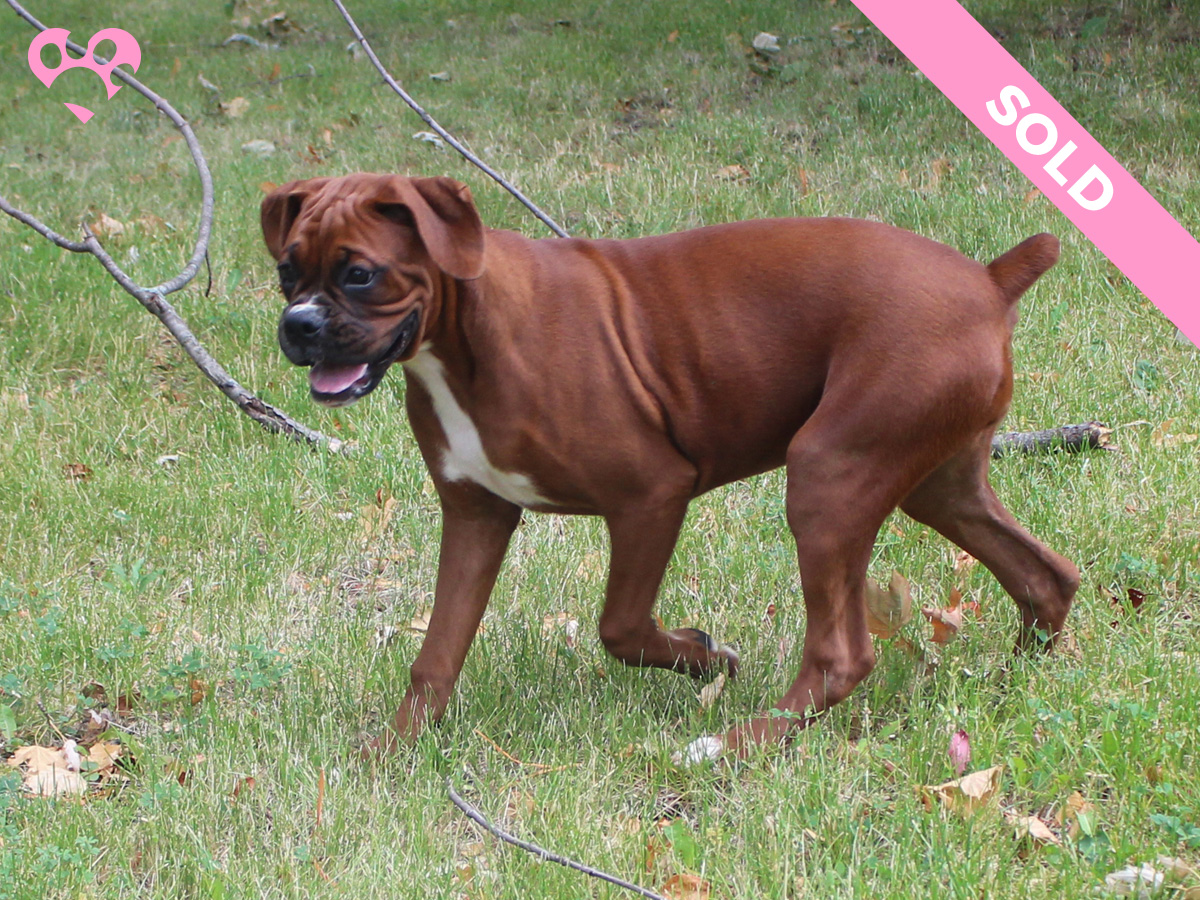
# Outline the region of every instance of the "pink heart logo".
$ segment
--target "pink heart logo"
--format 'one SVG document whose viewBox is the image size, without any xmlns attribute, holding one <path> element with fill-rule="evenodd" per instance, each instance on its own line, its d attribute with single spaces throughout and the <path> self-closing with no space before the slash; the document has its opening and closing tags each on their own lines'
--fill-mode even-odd
<svg viewBox="0 0 1200 900">
<path fill-rule="evenodd" d="M 61 28 L 49 28 L 37 35 L 30 43 L 28 53 L 29 66 L 34 75 L 48 87 L 65 71 L 76 68 L 84 68 L 95 72 L 105 83 L 108 99 L 112 98 L 122 85 L 113 84 L 112 73 L 116 65 L 127 64 L 136 73 L 141 61 L 141 49 L 136 39 L 127 31 L 117 28 L 107 28 L 96 32 L 90 39 L 84 56 L 78 59 L 67 56 L 67 41 L 70 34 L 69 30 Z M 117 50 L 108 62 L 101 63 L 94 53 L 95 47 L 104 40 L 112 40 Z M 42 62 L 41 51 L 47 45 L 57 47 L 60 55 L 60 64 L 52 69 Z M 63 104 L 85 124 L 94 115 L 90 109 L 71 103 Z"/>
</svg>

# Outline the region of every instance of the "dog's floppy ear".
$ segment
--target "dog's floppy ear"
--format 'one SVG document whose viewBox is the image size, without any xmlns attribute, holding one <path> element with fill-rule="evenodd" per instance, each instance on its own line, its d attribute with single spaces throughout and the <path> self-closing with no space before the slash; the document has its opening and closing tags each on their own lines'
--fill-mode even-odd
<svg viewBox="0 0 1200 900">
<path fill-rule="evenodd" d="M 285 240 L 303 204 L 304 200 L 327 182 L 327 178 L 290 182 L 271 191 L 263 201 L 261 207 L 261 226 L 267 247 L 272 256 L 278 261 L 283 255 Z"/>
<path fill-rule="evenodd" d="M 434 262 L 453 278 L 467 280 L 479 277 L 484 269 L 484 229 L 467 185 L 446 177 L 410 178 L 395 176 L 387 180 L 377 199 L 377 207 L 384 216 L 395 217 L 402 214 L 401 210 L 388 207 L 403 207 L 411 216 L 412 222 Z"/>
</svg>

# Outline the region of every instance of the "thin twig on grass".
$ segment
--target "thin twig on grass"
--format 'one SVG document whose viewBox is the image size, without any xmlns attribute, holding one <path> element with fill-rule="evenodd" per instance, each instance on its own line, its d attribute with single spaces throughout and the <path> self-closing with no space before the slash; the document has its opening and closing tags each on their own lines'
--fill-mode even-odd
<svg viewBox="0 0 1200 900">
<path fill-rule="evenodd" d="M 534 774 L 540 775 L 577 768 L 578 764 L 555 766 L 540 763 L 526 762 L 517 758 L 506 751 L 496 742 L 476 727 L 473 732 L 490 745 L 505 758 L 516 765 L 535 769 Z"/>
<path fill-rule="evenodd" d="M 198 140 L 187 121 L 164 99 L 121 68 L 113 68 L 113 75 L 150 101 L 183 135 L 200 178 L 202 193 L 201 210 L 196 242 L 190 259 L 177 276 L 152 287 L 142 287 L 119 267 L 87 226 L 83 225 L 84 241 L 71 241 L 61 236 L 32 216 L 14 207 L 0 195 L 0 210 L 31 228 L 58 246 L 72 252 L 92 254 L 124 290 L 136 299 L 163 324 L 203 374 L 245 413 L 268 429 L 298 440 L 328 445 L 333 450 L 341 449 L 343 443 L 299 423 L 245 389 L 204 348 L 184 320 L 166 299 L 166 295 L 180 290 L 193 280 L 207 254 L 213 220 L 213 187 L 211 174 Z M 40 31 L 48 29 L 14 0 L 7 0 L 10 7 L 25 21 Z M 66 46 L 79 56 L 86 56 L 87 49 L 68 40 Z M 95 60 L 102 65 L 108 61 L 93 54 Z"/>
<path fill-rule="evenodd" d="M 528 209 L 553 232 L 560 237 L 569 237 L 568 233 L 513 185 L 469 150 L 426 112 L 396 81 L 383 65 L 371 47 L 363 33 L 341 0 L 332 0 L 365 52 L 388 86 L 437 134 L 466 159 L 498 183 Z"/>
<path fill-rule="evenodd" d="M 451 778 L 446 778 L 446 787 L 450 799 L 459 810 L 495 837 L 547 861 L 553 862 L 606 882 L 634 892 L 651 900 L 667 900 L 663 896 L 647 889 L 592 867 L 544 849 L 537 845 L 520 839 L 495 826 L 475 807 L 463 799 L 456 791 Z"/>
</svg>

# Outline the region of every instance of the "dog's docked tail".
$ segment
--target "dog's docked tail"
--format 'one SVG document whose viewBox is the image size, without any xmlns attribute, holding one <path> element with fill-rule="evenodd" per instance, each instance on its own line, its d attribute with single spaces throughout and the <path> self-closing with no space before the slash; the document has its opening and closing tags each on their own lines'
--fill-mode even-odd
<svg viewBox="0 0 1200 900">
<path fill-rule="evenodd" d="M 990 276 L 1010 303 L 1014 303 L 1046 271 L 1058 261 L 1060 244 L 1056 237 L 1048 233 L 1042 233 L 1030 237 L 990 263 L 987 267 Z"/>
</svg>

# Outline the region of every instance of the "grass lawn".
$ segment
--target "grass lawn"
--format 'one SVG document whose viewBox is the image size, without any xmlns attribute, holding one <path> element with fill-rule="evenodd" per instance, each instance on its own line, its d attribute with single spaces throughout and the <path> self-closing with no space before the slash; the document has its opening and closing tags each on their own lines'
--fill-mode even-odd
<svg viewBox="0 0 1200 900">
<path fill-rule="evenodd" d="M 448 716 L 412 750 L 376 767 L 358 763 L 354 752 L 402 696 L 434 584 L 439 506 L 404 417 L 398 372 L 361 405 L 322 410 L 274 343 L 279 294 L 257 221 L 265 184 L 363 170 L 452 175 L 470 184 L 486 223 L 543 236 L 544 227 L 457 155 L 412 137 L 425 128 L 379 81 L 331 5 L 317 0 L 101 4 L 59 0 L 30 10 L 82 42 L 103 26 L 129 29 L 144 48 L 139 76 L 191 120 L 215 174 L 217 208 L 210 272 L 172 299 L 211 351 L 247 386 L 300 419 L 360 447 L 344 458 L 267 435 L 210 387 L 157 324 L 90 259 L 61 251 L 12 219 L 0 218 L 0 757 L 27 745 L 97 738 L 92 712 L 108 711 L 130 767 L 79 801 L 25 797 L 18 772 L 0 764 L 0 899 L 133 897 L 612 898 L 632 896 L 493 841 L 449 805 L 444 777 L 513 833 L 659 891 L 681 873 L 703 878 L 713 898 L 1091 898 L 1108 872 L 1169 855 L 1200 862 L 1200 359 L 1195 348 L 845 0 L 481 0 L 357 0 L 351 7 L 386 64 L 434 115 L 577 235 L 624 237 L 768 215 L 850 215 L 891 221 L 987 261 L 1039 230 L 1060 235 L 1063 258 L 1024 299 L 1014 345 L 1017 386 L 1007 431 L 1099 419 L 1115 427 L 1118 452 L 1008 457 L 993 465 L 993 484 L 1017 518 L 1084 572 L 1065 651 L 1041 660 L 1012 657 L 1017 612 L 983 567 L 955 567 L 956 548 L 898 513 L 882 529 L 870 571 L 880 582 L 904 572 L 921 606 L 941 607 L 955 588 L 979 606 L 954 642 L 936 645 L 922 616 L 878 647 L 879 667 L 854 695 L 791 745 L 733 766 L 679 769 L 669 756 L 700 733 L 723 730 L 775 701 L 797 672 L 805 616 L 778 472 L 713 492 L 694 504 L 659 602 L 666 623 L 701 627 L 742 650 L 743 673 L 705 710 L 687 678 L 615 665 L 594 637 L 608 551 L 599 521 L 528 515 L 519 530 Z M 185 146 L 171 126 L 130 89 L 108 101 L 96 77 L 76 70 L 43 88 L 24 61 L 33 31 L 0 5 L 0 194 L 68 236 L 103 213 L 126 227 L 106 245 L 146 285 L 175 274 L 193 245 L 200 190 Z M 1194 235 L 1200 232 L 1200 7 L 1195 0 L 1110 0 L 1085 4 L 972 0 L 968 8 Z M 955 777 L 946 746 L 958 728 L 969 733 L 973 770 L 1004 765 L 994 805 L 970 819 L 927 807 L 918 788 Z M 1040 816 L 1062 835 L 1057 846 L 1016 839 L 1011 816 Z M 770 59 L 749 48 L 759 31 L 781 37 Z M 84 126 L 60 105 L 66 100 L 96 111 Z M 241 31 L 272 47 L 221 43 Z M 249 141 L 272 142 L 271 156 L 243 149 Z"/>
</svg>

